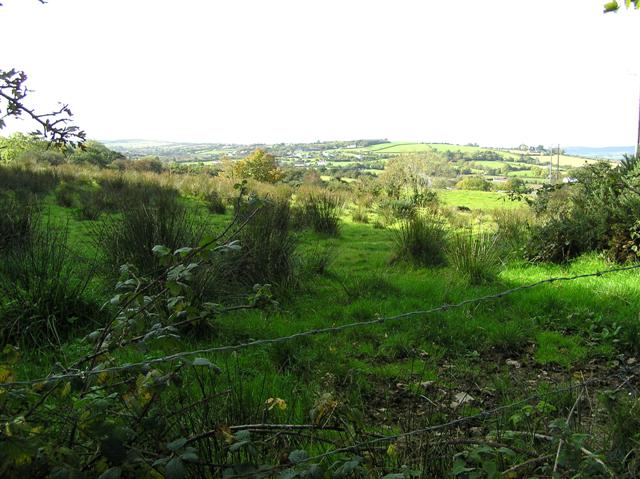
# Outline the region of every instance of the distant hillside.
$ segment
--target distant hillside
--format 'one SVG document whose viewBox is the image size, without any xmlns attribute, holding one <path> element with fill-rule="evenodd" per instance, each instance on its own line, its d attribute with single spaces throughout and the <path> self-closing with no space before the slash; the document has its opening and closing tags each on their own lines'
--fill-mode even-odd
<svg viewBox="0 0 640 479">
<path fill-rule="evenodd" d="M 624 154 L 628 154 L 633 155 L 635 150 L 634 146 L 613 146 L 609 147 L 568 147 L 564 148 L 566 154 L 592 158 L 599 158 L 613 160 L 618 160 L 622 159 Z"/>
</svg>

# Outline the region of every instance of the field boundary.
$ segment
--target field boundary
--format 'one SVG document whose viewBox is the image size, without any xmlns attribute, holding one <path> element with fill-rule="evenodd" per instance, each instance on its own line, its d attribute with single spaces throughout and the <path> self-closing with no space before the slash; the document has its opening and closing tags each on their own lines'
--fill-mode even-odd
<svg viewBox="0 0 640 479">
<path fill-rule="evenodd" d="M 477 304 L 497 300 L 509 295 L 546 284 L 578 280 L 578 279 L 599 277 L 615 273 L 640 269 L 640 263 L 635 265 L 619 267 L 600 271 L 569 276 L 552 277 L 532 283 L 512 288 L 493 294 L 468 299 L 452 304 L 443 304 L 437 307 L 424 310 L 416 310 L 392 316 L 380 317 L 366 321 L 354 322 L 338 326 L 311 329 L 280 337 L 260 339 L 234 345 L 218 346 L 214 347 L 180 352 L 143 361 L 105 368 L 97 367 L 87 370 L 58 374 L 36 379 L 0 383 L 0 388 L 14 388 L 76 378 L 86 379 L 90 376 L 106 373 L 118 372 L 168 362 L 204 354 L 233 352 L 259 346 L 281 343 L 300 338 L 324 334 L 341 332 L 346 330 L 404 320 L 416 316 L 423 316 L 459 308 L 471 304 Z"/>
</svg>

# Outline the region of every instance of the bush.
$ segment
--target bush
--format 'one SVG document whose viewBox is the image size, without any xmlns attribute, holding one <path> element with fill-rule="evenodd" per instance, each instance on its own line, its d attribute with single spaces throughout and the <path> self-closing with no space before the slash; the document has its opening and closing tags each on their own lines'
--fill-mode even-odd
<svg viewBox="0 0 640 479">
<path fill-rule="evenodd" d="M 340 232 L 340 215 L 342 207 L 342 200 L 336 195 L 325 191 L 309 192 L 301 198 L 299 207 L 297 209 L 297 224 L 310 227 L 317 233 L 333 236 L 338 236 Z"/>
<path fill-rule="evenodd" d="M 406 260 L 418 265 L 427 266 L 437 266 L 445 263 L 445 255 L 448 238 L 446 227 L 442 218 L 434 214 L 428 214 L 426 215 L 419 215 L 401 222 L 394 235 L 396 247 L 396 251 L 394 260 Z"/>
<path fill-rule="evenodd" d="M 498 236 L 495 234 L 483 232 L 475 234 L 470 230 L 456 234 L 452 237 L 447 249 L 447 257 L 452 267 L 459 273 L 467 278 L 471 284 L 480 284 L 492 281 L 496 278 L 501 266 L 500 253 L 498 247 Z"/>
<path fill-rule="evenodd" d="M 481 177 L 477 176 L 470 176 L 464 178 L 458 182 L 455 186 L 460 189 L 468 190 L 487 191 L 491 191 L 492 183 Z"/>
<path fill-rule="evenodd" d="M 88 294 L 88 286 L 93 277 L 93 270 L 83 266 L 67 247 L 67 230 L 57 231 L 48 223 L 41 228 L 37 229 L 31 238 L 22 248 L 6 251 L 0 263 L 0 290 L 3 298 L 0 302 L 0 316 L 3 320 L 0 326 L 0 345 L 4 346 L 8 343 L 27 344 L 31 346 L 58 345 L 71 333 L 78 335 L 78 330 L 99 324 L 101 313 L 100 303 Z"/>
<path fill-rule="evenodd" d="M 107 268 L 115 274 L 121 265 L 129 263 L 133 265 L 143 274 L 150 274 L 160 266 L 158 259 L 152 252 L 153 246 L 162 245 L 174 250 L 186 246 L 196 247 L 203 235 L 204 226 L 185 206 L 179 203 L 170 189 L 165 195 L 152 196 L 143 203 L 125 209 L 120 217 L 113 217 L 96 225 L 91 229 L 94 243 L 103 253 Z"/>
<path fill-rule="evenodd" d="M 532 238 L 527 247 L 527 256 L 533 260 L 563 262 L 589 251 L 607 252 L 611 258 L 621 262 L 638 259 L 638 252 L 640 245 L 636 222 L 640 215 L 640 162 L 637 157 L 628 157 L 613 169 L 610 163 L 600 162 L 577 169 L 573 172 L 576 182 L 562 185 L 549 185 L 539 191 L 531 204 L 537 215 L 538 223 L 533 229 Z"/>
</svg>

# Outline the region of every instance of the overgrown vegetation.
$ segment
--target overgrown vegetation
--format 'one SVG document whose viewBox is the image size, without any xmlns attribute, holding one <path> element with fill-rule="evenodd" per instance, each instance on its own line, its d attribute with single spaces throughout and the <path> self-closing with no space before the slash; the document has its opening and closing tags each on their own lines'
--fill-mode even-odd
<svg viewBox="0 0 640 479">
<path fill-rule="evenodd" d="M 339 182 L 310 175 L 297 186 L 252 181 L 234 187 L 231 175 L 190 170 L 154 171 L 112 167 L 39 164 L 0 168 L 3 196 L 0 208 L 0 336 L 0 476 L 13 477 L 498 477 L 570 477 L 637 477 L 637 356 L 640 352 L 640 286 L 637 270 L 517 289 L 548 277 L 586 274 L 635 261 L 637 228 L 623 212 L 636 209 L 637 166 L 631 161 L 617 168 L 596 165 L 574 172 L 578 182 L 543 190 L 516 210 L 495 193 L 461 192 L 474 199 L 468 206 L 445 190 L 437 197 L 419 173 L 391 196 L 373 179 Z M 456 303 L 489 295 L 497 298 L 455 307 Z M 485 204 L 474 201 L 481 194 L 492 199 Z M 4 384 L 36 378 L 35 383 Z"/>
</svg>

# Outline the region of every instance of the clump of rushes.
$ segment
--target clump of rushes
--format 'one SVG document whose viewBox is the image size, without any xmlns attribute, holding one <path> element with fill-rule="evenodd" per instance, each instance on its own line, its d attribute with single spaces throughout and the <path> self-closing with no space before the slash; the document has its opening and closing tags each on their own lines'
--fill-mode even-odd
<svg viewBox="0 0 640 479">
<path fill-rule="evenodd" d="M 408 261 L 419 266 L 439 266 L 445 264 L 448 239 L 448 234 L 444 220 L 436 214 L 432 213 L 421 214 L 401 221 L 398 228 L 394 233 L 396 249 L 394 260 Z"/>
</svg>

